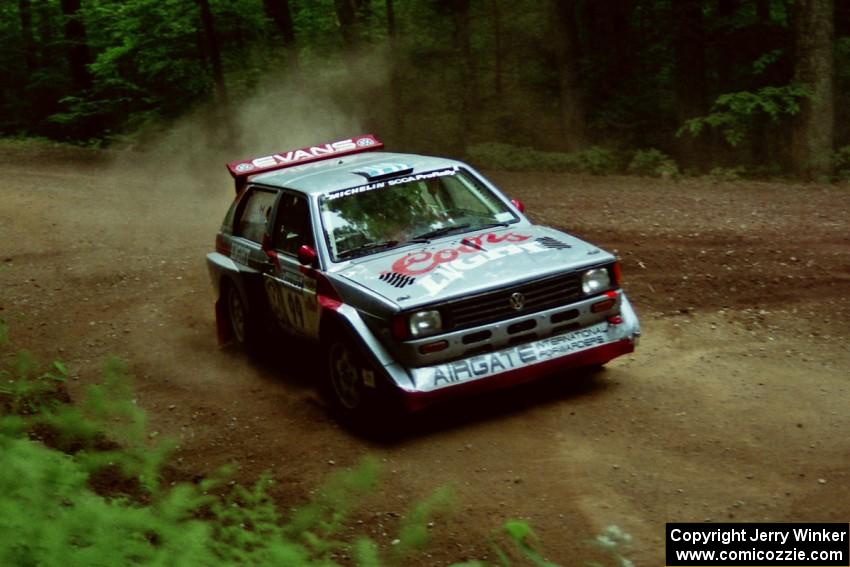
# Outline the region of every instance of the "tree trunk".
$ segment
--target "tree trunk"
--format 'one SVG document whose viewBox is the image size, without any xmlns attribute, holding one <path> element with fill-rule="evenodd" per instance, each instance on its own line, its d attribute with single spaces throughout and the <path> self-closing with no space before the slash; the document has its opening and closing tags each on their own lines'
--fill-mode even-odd
<svg viewBox="0 0 850 567">
<path fill-rule="evenodd" d="M 740 46 L 736 45 L 731 33 L 734 29 L 731 24 L 738 9 L 738 0 L 718 0 L 717 7 L 717 15 L 720 22 L 719 39 L 715 41 L 717 53 L 717 63 L 718 91 L 722 93 L 732 92 L 735 78 L 733 72 L 735 68 L 736 60 L 740 53 Z"/>
<path fill-rule="evenodd" d="M 286 58 L 286 65 L 295 85 L 301 85 L 300 65 L 296 43 L 295 30 L 289 0 L 264 0 L 264 5 L 266 12 L 276 25 L 282 36 L 284 49 Z"/>
<path fill-rule="evenodd" d="M 91 62 L 90 54 L 87 42 L 86 30 L 79 13 L 81 5 L 81 0 L 61 0 L 60 4 L 64 19 L 64 33 L 66 44 L 66 56 L 68 61 L 71 77 L 72 86 L 78 91 L 90 89 L 92 85 L 92 79 L 88 66 Z"/>
<path fill-rule="evenodd" d="M 38 62 L 35 42 L 33 33 L 31 4 L 30 0 L 19 0 L 19 14 L 21 29 L 22 45 L 27 73 L 32 74 L 38 66 Z"/>
<path fill-rule="evenodd" d="M 341 33 L 346 47 L 352 49 L 356 47 L 359 42 L 359 37 L 357 27 L 357 21 L 355 7 L 351 0 L 334 0 L 336 11 Z"/>
<path fill-rule="evenodd" d="M 567 151 L 573 151 L 584 146 L 586 141 L 586 128 L 584 118 L 584 107 L 581 94 L 578 69 L 579 59 L 579 39 L 577 22 L 576 5 L 575 0 L 551 0 L 553 29 L 552 31 L 556 62 L 559 88 L 559 108 L 562 142 L 561 146 Z"/>
<path fill-rule="evenodd" d="M 200 14 L 203 33 L 205 55 L 204 59 L 209 62 L 214 84 L 216 101 L 215 111 L 213 116 L 214 122 L 211 126 L 211 134 L 219 146 L 230 149 L 239 145 L 238 134 L 230 112 L 229 98 L 224 77 L 220 49 L 215 29 L 213 15 L 210 7 L 209 0 L 197 0 L 200 10 Z"/>
<path fill-rule="evenodd" d="M 209 2 L 209 0 L 197 0 L 199 6 L 202 26 L 204 32 L 206 59 L 210 62 L 218 105 L 225 109 L 228 105 L 228 96 L 224 77 L 219 45 L 214 25 L 214 21 Z"/>
<path fill-rule="evenodd" d="M 758 21 L 764 24 L 768 24 L 771 18 L 770 13 L 770 0 L 756 0 L 756 12 Z"/>
<path fill-rule="evenodd" d="M 461 101 L 461 116 L 459 122 L 461 128 L 459 140 L 464 149 L 468 143 L 468 135 L 474 127 L 474 115 L 478 99 L 477 73 L 472 51 L 470 24 L 470 0 L 453 0 L 452 4 L 454 16 L 455 30 L 455 47 L 460 53 L 463 75 L 462 80 L 458 83 L 462 86 L 460 95 Z"/>
<path fill-rule="evenodd" d="M 391 115 L 393 135 L 396 140 L 403 139 L 405 127 L 404 120 L 405 113 L 402 107 L 403 103 L 401 89 L 401 83 L 399 75 L 399 53 L 397 31 L 394 4 L 393 0 L 385 0 L 388 40 L 390 53 L 388 54 L 390 65 L 389 87 L 392 107 Z"/>
<path fill-rule="evenodd" d="M 586 31 L 587 44 L 586 53 L 592 55 L 596 78 L 591 88 L 595 104 L 605 104 L 624 96 L 623 88 L 629 81 L 630 75 L 634 72 L 631 25 L 634 0 L 609 0 L 605 2 L 587 2 L 579 11 L 579 16 Z"/>
<path fill-rule="evenodd" d="M 494 81 L 493 86 L 497 101 L 501 98 L 503 90 L 503 64 L 504 54 L 502 38 L 503 30 L 500 0 L 491 0 L 491 8 L 493 29 L 494 45 Z"/>
<path fill-rule="evenodd" d="M 795 121 L 792 155 L 794 169 L 797 175 L 809 179 L 831 174 L 835 124 L 834 33 L 834 5 L 832 0 L 798 0 L 795 18 L 796 48 L 795 55 L 795 81 L 811 88 L 811 97 L 803 101 L 802 108 Z"/>
<path fill-rule="evenodd" d="M 674 74 L 674 86 L 678 121 L 680 125 L 689 119 L 706 114 L 707 108 L 706 65 L 705 52 L 705 36 L 703 18 L 703 0 L 672 0 L 672 18 L 674 30 L 673 43 L 675 57 Z M 687 165 L 694 167 L 699 166 L 705 156 L 704 144 L 699 139 L 686 135 L 681 138 L 679 158 Z"/>
</svg>

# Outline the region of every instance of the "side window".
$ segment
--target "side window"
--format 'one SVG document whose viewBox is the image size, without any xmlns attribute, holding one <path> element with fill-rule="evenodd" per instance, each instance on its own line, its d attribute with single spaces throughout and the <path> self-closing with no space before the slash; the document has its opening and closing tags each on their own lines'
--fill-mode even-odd
<svg viewBox="0 0 850 567">
<path fill-rule="evenodd" d="M 276 225 L 272 235 L 276 249 L 288 254 L 296 254 L 300 247 L 306 244 L 314 247 L 308 202 L 305 197 L 285 193 L 281 198 L 276 219 Z"/>
<path fill-rule="evenodd" d="M 233 232 L 233 224 L 236 208 L 237 208 L 238 200 L 234 200 L 229 208 L 223 221 L 221 227 L 221 231 L 225 233 L 232 234 Z"/>
<path fill-rule="evenodd" d="M 261 244 L 267 223 L 270 217 L 271 213 L 277 193 L 273 191 L 254 189 L 247 197 L 247 201 L 243 207 L 235 228 L 234 234 Z"/>
</svg>

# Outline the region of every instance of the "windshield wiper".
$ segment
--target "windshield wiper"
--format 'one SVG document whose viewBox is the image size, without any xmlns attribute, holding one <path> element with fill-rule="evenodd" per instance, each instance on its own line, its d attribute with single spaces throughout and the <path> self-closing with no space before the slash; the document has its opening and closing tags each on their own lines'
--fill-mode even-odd
<svg viewBox="0 0 850 567">
<path fill-rule="evenodd" d="M 503 222 L 489 222 L 491 223 L 486 223 L 474 226 L 473 229 L 476 230 L 491 228 L 500 227 L 508 227 L 511 223 Z"/>
<path fill-rule="evenodd" d="M 387 240 L 385 241 L 377 241 L 366 243 L 361 245 L 338 253 L 336 257 L 340 259 L 353 257 L 361 255 L 375 250 L 392 248 L 400 244 L 398 240 Z"/>
<path fill-rule="evenodd" d="M 468 223 L 461 224 L 440 228 L 421 234 L 415 236 L 412 240 L 426 240 L 443 236 L 456 232 L 468 229 L 471 225 Z"/>
</svg>

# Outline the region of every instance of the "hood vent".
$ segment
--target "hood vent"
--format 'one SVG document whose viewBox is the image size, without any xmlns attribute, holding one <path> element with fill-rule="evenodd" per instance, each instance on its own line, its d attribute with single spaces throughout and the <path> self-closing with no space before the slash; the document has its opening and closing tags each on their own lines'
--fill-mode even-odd
<svg viewBox="0 0 850 567">
<path fill-rule="evenodd" d="M 380 275 L 379 279 L 397 288 L 402 288 L 415 282 L 415 277 L 410 276 L 394 272 L 385 272 Z"/>
<path fill-rule="evenodd" d="M 542 237 L 536 239 L 536 242 L 547 248 L 556 249 L 562 249 L 571 248 L 572 246 L 566 243 L 551 237 Z"/>
</svg>

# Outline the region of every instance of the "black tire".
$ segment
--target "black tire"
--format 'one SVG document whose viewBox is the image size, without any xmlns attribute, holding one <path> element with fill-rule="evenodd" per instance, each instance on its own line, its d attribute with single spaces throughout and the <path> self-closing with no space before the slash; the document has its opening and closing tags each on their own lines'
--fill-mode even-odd
<svg viewBox="0 0 850 567">
<path fill-rule="evenodd" d="M 230 330 L 231 337 L 234 343 L 247 351 L 251 351 L 256 348 L 257 333 L 253 315 L 243 298 L 237 287 L 232 284 L 230 284 L 225 287 L 224 293 L 225 307 L 225 312 Z"/>
<path fill-rule="evenodd" d="M 403 414 L 396 392 L 387 379 L 374 365 L 349 333 L 342 331 L 337 331 L 323 343 L 326 362 L 324 389 L 335 417 L 345 425 L 370 434 L 386 432 L 388 428 L 398 424 Z"/>
</svg>

